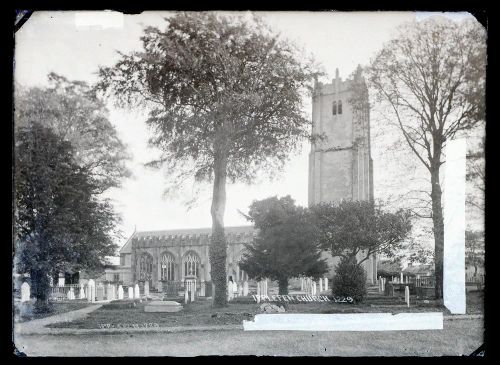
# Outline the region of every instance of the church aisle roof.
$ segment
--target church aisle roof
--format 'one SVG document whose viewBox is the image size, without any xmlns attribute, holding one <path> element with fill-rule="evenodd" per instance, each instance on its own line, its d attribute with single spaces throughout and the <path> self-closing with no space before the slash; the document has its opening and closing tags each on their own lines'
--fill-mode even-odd
<svg viewBox="0 0 500 365">
<path fill-rule="evenodd" d="M 178 229 L 153 231 L 135 231 L 120 250 L 120 254 L 127 254 L 131 253 L 133 239 L 171 238 L 188 236 L 191 238 L 198 237 L 204 235 L 211 235 L 212 230 L 211 226 L 206 228 Z M 255 231 L 254 226 L 230 226 L 225 228 L 225 232 L 227 236 L 239 235 L 253 235 Z"/>
</svg>

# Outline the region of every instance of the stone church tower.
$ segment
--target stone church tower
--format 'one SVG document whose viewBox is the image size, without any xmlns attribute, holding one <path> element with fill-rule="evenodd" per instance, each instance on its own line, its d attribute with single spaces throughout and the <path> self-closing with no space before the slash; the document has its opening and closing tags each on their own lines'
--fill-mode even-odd
<svg viewBox="0 0 500 365">
<path fill-rule="evenodd" d="M 324 202 L 338 202 L 343 199 L 358 200 L 373 200 L 373 168 L 370 150 L 370 126 L 368 96 L 365 83 L 359 65 L 353 78 L 342 81 L 337 68 L 336 75 L 331 84 L 315 83 L 312 102 L 313 135 L 323 135 L 322 139 L 312 144 L 309 159 L 309 206 Z M 376 280 L 376 257 L 365 261 L 368 280 L 372 282 Z M 331 272 L 339 259 L 330 256 L 329 260 Z M 354 94 L 359 97 L 354 99 Z"/>
</svg>

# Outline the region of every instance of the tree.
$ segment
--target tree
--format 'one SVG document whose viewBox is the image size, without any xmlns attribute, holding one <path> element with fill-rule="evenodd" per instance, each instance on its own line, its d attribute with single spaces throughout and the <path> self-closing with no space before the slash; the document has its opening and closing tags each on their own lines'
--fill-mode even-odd
<svg viewBox="0 0 500 365">
<path fill-rule="evenodd" d="M 396 251 L 402 248 L 405 239 L 411 231 L 410 212 L 401 209 L 394 213 L 384 211 L 372 201 L 359 201 L 343 200 L 338 203 L 321 203 L 311 208 L 315 217 L 315 223 L 319 230 L 319 244 L 322 249 L 331 251 L 333 257 L 340 257 L 346 260 L 356 262 L 360 265 L 374 254 L 383 254 L 388 257 L 393 256 Z"/>
<path fill-rule="evenodd" d="M 109 95 L 113 95 L 117 104 L 123 106 L 145 106 L 150 109 L 147 123 L 155 133 L 150 140 L 151 145 L 160 149 L 162 154 L 159 159 L 151 162 L 151 166 L 167 166 L 170 173 L 177 175 L 176 186 L 189 178 L 213 183 L 211 214 L 212 218 L 212 233 L 209 253 L 212 280 L 215 284 L 214 306 L 226 306 L 226 255 L 227 244 L 224 232 L 224 217 L 226 198 L 226 183 L 238 181 L 251 182 L 259 171 L 276 172 L 282 167 L 290 152 L 295 150 L 303 139 L 309 136 L 310 122 L 302 112 L 302 93 L 308 89 L 315 74 L 312 63 L 299 61 L 295 48 L 275 34 L 257 18 L 246 21 L 240 17 L 230 17 L 211 12 L 197 13 L 178 13 L 166 19 L 167 25 L 164 31 L 154 27 L 147 27 L 142 38 L 143 51 L 124 55 L 113 67 L 101 68 L 98 89 Z"/>
<path fill-rule="evenodd" d="M 387 43 L 372 61 L 367 71 L 369 83 L 375 92 L 377 105 L 401 133 L 405 143 L 430 174 L 431 184 L 432 215 L 434 235 L 436 285 L 435 294 L 436 298 L 442 298 L 444 227 L 443 222 L 442 191 L 440 183 L 440 167 L 444 162 L 443 155 L 446 142 L 465 133 L 484 121 L 484 109 L 486 52 L 485 31 L 478 22 L 470 20 L 458 22 L 439 17 L 422 21 L 409 23 L 401 28 L 398 37 Z"/>
<path fill-rule="evenodd" d="M 294 200 L 289 196 L 281 198 L 273 197 L 258 201 L 254 201 L 250 207 L 248 217 L 254 224 L 259 233 L 252 243 L 245 245 L 246 250 L 239 265 L 252 279 L 259 279 L 268 278 L 279 281 L 279 294 L 288 294 L 288 280 L 292 277 L 304 276 L 318 278 L 328 270 L 326 261 L 321 258 L 321 251 L 316 242 L 317 232 L 309 212 L 306 208 L 296 206 Z"/>
<path fill-rule="evenodd" d="M 35 122 L 50 128 L 62 139 L 69 142 L 75 147 L 77 163 L 87 169 L 96 183 L 95 193 L 99 194 L 112 187 L 119 187 L 123 177 L 128 177 L 130 173 L 125 164 L 128 157 L 126 147 L 119 138 L 115 128 L 108 118 L 108 113 L 102 101 L 96 96 L 91 87 L 84 82 L 78 81 L 69 81 L 64 77 L 51 72 L 48 76 L 50 86 L 43 88 L 36 87 L 30 88 L 16 87 L 15 104 L 15 120 L 16 126 L 24 126 L 30 123 Z"/>
<path fill-rule="evenodd" d="M 478 268 L 480 265 L 484 265 L 484 233 L 480 231 L 474 231 L 466 230 L 466 241 L 465 239 L 466 247 L 466 264 L 474 266 L 474 277 L 478 276 L 477 275 Z"/>
<path fill-rule="evenodd" d="M 48 300 L 49 277 L 70 267 L 74 269 L 95 269 L 103 266 L 106 257 L 114 254 L 117 247 L 113 242 L 114 227 L 118 220 L 109 201 L 94 197 L 95 182 L 87 168 L 79 166 L 76 162 L 74 147 L 68 142 L 62 140 L 48 128 L 36 123 L 17 128 L 15 143 L 15 193 L 14 223 L 18 271 L 30 274 L 33 292 L 37 300 L 37 307 L 45 308 Z"/>
</svg>

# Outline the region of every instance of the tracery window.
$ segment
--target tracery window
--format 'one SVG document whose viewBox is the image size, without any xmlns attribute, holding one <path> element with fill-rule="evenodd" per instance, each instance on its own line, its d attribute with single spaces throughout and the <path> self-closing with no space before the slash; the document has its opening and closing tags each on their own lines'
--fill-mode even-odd
<svg viewBox="0 0 500 365">
<path fill-rule="evenodd" d="M 153 268 L 153 257 L 146 253 L 141 255 L 139 263 L 139 280 L 151 280 Z"/>
<path fill-rule="evenodd" d="M 332 108 L 332 114 L 335 115 L 337 114 L 337 102 L 335 101 L 333 101 Z"/>
<path fill-rule="evenodd" d="M 175 259 L 174 258 L 172 254 L 168 253 L 164 253 L 161 259 L 161 278 L 162 280 L 173 281 L 175 277 L 174 272 Z"/>
<path fill-rule="evenodd" d="M 190 252 L 185 256 L 184 261 L 184 276 L 193 275 L 199 278 L 199 267 L 201 262 L 200 259 L 197 254 L 193 252 Z"/>
</svg>

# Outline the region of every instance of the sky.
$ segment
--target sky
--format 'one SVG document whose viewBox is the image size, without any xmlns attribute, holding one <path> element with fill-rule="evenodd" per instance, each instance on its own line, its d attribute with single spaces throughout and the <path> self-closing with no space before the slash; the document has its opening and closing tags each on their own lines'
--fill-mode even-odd
<svg viewBox="0 0 500 365">
<path fill-rule="evenodd" d="M 140 38 L 144 26 L 163 26 L 166 12 L 147 12 L 137 15 L 124 15 L 112 12 L 35 12 L 16 34 L 15 64 L 14 75 L 16 83 L 26 87 L 47 85 L 47 73 L 55 72 L 72 80 L 95 82 L 98 66 L 111 66 L 119 59 L 118 51 L 125 53 L 142 48 Z M 175 196 L 164 196 L 167 180 L 164 171 L 150 169 L 143 166 L 155 155 L 147 146 L 149 131 L 145 123 L 146 112 L 142 110 L 121 110 L 109 105 L 110 120 L 115 126 L 121 139 L 128 147 L 133 157 L 129 164 L 134 176 L 124 182 L 122 189 L 114 189 L 107 194 L 114 202 L 116 210 L 122 217 L 121 228 L 126 238 L 135 230 L 152 230 L 211 227 L 210 211 L 211 193 L 209 186 L 205 186 L 195 206 L 188 208 L 186 202 L 193 194 L 194 186 L 187 186 Z M 372 56 L 393 36 L 397 25 L 416 19 L 424 19 L 434 14 L 406 12 L 259 12 L 270 26 L 295 43 L 322 64 L 329 77 L 322 81 L 330 82 L 338 67 L 341 78 L 346 79 L 359 64 L 367 64 Z M 237 210 L 246 212 L 252 201 L 275 195 L 291 195 L 299 205 L 307 206 L 309 145 L 304 143 L 302 150 L 291 157 L 280 177 L 273 182 L 261 175 L 256 183 L 251 185 L 235 184 L 228 185 L 225 224 L 229 226 L 250 224 Z M 372 157 L 374 161 L 374 187 L 375 197 L 385 195 L 391 176 L 384 163 L 385 150 L 372 142 Z M 448 14 L 455 19 L 467 17 L 466 13 Z M 310 103 L 305 102 L 305 111 L 310 114 Z M 122 246 L 127 238 L 117 243 Z"/>
</svg>

